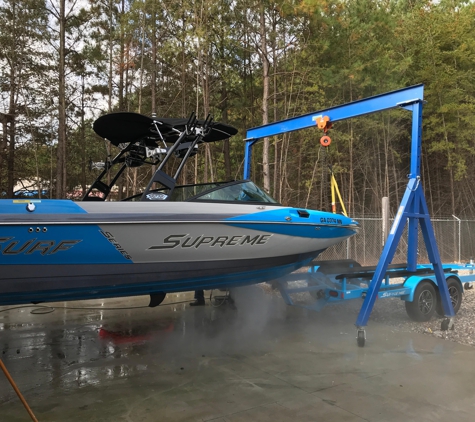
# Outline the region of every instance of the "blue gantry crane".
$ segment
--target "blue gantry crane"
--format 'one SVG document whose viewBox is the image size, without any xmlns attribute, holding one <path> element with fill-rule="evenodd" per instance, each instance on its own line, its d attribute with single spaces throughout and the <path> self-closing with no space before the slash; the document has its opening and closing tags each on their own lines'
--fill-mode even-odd
<svg viewBox="0 0 475 422">
<path fill-rule="evenodd" d="M 377 266 L 364 274 L 364 268 L 353 269 L 354 274 L 371 280 L 362 294 L 356 289 L 360 297 L 364 297 L 364 301 L 356 321 L 358 346 L 364 346 L 366 337 L 365 328 L 377 297 L 403 296 L 413 298 L 415 289 L 422 279 L 432 281 L 437 285 L 442 308 L 446 318 L 442 324 L 443 329 L 453 328 L 455 312 L 447 285 L 446 272 L 461 285 L 461 278 L 457 277 L 442 265 L 421 182 L 421 150 L 423 98 L 424 86 L 420 84 L 300 116 L 253 128 L 248 130 L 245 147 L 244 178 L 249 179 L 251 170 L 252 148 L 260 139 L 307 128 L 318 126 L 323 129 L 331 123 L 394 108 L 401 108 L 412 112 L 411 154 L 410 170 L 407 186 Z M 408 277 L 424 273 L 423 277 L 416 277 L 417 282 L 411 281 L 412 287 L 402 287 L 398 294 L 380 295 L 380 289 L 383 282 L 393 275 Z M 408 241 L 407 262 L 403 271 L 399 270 L 393 273 L 390 265 L 406 224 L 408 225 Z M 418 266 L 417 257 L 419 228 L 421 230 L 432 268 Z M 281 290 L 288 304 L 290 299 L 285 290 Z M 353 294 L 347 290 L 346 281 L 342 292 Z M 347 280 L 344 275 L 341 280 Z M 352 274 L 347 274 L 349 279 Z"/>
</svg>

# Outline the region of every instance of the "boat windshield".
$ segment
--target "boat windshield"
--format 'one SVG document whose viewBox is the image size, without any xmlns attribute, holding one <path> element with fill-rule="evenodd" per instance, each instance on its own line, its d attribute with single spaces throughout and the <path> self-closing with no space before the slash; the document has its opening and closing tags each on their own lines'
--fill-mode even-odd
<svg viewBox="0 0 475 422">
<path fill-rule="evenodd" d="M 182 201 L 196 202 L 200 201 L 221 202 L 253 202 L 279 204 L 251 181 L 243 180 L 245 181 L 219 182 L 191 185 L 175 186 L 170 197 L 167 194 L 167 190 L 163 188 L 159 189 L 151 190 L 147 198 L 152 201 L 161 201 L 165 200 L 177 202 Z M 141 193 L 123 200 L 128 201 L 139 201 L 142 195 Z"/>
<path fill-rule="evenodd" d="M 222 185 L 226 185 L 230 182 L 214 182 L 208 183 L 191 185 L 175 186 L 175 187 L 169 201 L 186 201 L 194 197 L 199 196 L 203 193 L 216 188 Z"/>
<path fill-rule="evenodd" d="M 207 201 L 230 202 L 256 202 L 277 204 L 277 201 L 276 201 L 251 181 L 239 181 L 241 182 L 236 182 L 217 187 L 210 191 L 205 192 L 189 200 L 192 201 Z"/>
</svg>

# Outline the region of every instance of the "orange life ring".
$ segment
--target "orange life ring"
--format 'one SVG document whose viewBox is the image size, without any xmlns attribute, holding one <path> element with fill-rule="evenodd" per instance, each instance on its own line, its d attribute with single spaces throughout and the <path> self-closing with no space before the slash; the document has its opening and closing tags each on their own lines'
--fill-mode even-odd
<svg viewBox="0 0 475 422">
<path fill-rule="evenodd" d="M 320 138 L 320 144 L 324 147 L 328 147 L 331 143 L 331 138 L 328 136 L 324 136 Z"/>
</svg>

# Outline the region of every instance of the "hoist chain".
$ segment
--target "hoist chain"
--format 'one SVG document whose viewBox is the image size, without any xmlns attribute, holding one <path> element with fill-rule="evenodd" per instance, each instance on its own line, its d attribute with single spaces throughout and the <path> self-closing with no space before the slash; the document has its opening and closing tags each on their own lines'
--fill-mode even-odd
<svg viewBox="0 0 475 422">
<path fill-rule="evenodd" d="M 328 196 L 328 148 L 322 146 L 319 148 L 323 148 L 323 153 L 322 176 L 322 210 L 325 211 L 329 212 L 330 210 Z"/>
</svg>

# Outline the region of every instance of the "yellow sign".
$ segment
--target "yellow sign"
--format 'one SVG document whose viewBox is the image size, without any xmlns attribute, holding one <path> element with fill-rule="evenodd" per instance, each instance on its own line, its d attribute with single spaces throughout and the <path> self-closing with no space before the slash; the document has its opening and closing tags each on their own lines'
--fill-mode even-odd
<svg viewBox="0 0 475 422">
<path fill-rule="evenodd" d="M 13 200 L 13 203 L 19 204 L 30 203 L 41 203 L 41 200 L 37 200 L 20 199 L 16 200 Z"/>
</svg>

